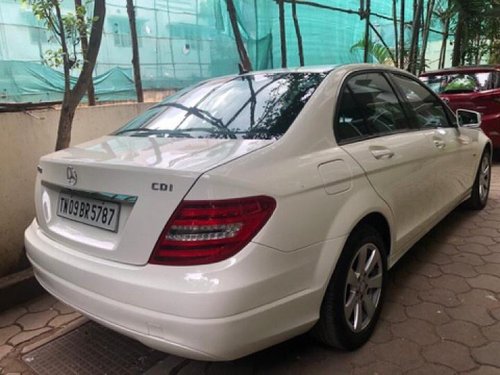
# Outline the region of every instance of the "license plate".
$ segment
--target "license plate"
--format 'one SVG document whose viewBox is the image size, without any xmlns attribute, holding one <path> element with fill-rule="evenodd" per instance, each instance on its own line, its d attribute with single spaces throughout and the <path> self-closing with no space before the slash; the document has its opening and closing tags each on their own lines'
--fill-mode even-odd
<svg viewBox="0 0 500 375">
<path fill-rule="evenodd" d="M 65 193 L 60 193 L 59 195 L 57 211 L 57 215 L 71 220 L 103 229 L 116 232 L 118 227 L 118 223 L 120 210 L 120 204 L 113 202 L 106 201 Z"/>
</svg>

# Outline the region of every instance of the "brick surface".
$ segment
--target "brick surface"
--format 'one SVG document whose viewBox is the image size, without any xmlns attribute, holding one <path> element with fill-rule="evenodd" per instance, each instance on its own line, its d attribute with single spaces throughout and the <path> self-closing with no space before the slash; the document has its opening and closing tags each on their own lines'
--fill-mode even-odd
<svg viewBox="0 0 500 375">
<path fill-rule="evenodd" d="M 401 322 L 407 319 L 404 306 L 398 303 L 391 302 L 387 302 L 384 306 L 384 311 L 383 320 L 393 323 Z"/>
<path fill-rule="evenodd" d="M 496 264 L 489 263 L 484 265 L 475 267 L 476 271 L 481 274 L 486 274 L 495 276 L 500 277 L 500 265 Z"/>
<path fill-rule="evenodd" d="M 433 289 L 419 292 L 418 297 L 423 301 L 429 302 L 433 302 L 447 307 L 452 307 L 460 305 L 461 303 L 454 292 L 446 289 L 435 288 Z"/>
<path fill-rule="evenodd" d="M 491 275 L 479 275 L 479 276 L 467 280 L 467 281 L 471 286 L 475 288 L 486 289 L 492 291 L 496 293 L 500 293 L 500 277 L 493 276 Z"/>
<path fill-rule="evenodd" d="M 15 323 L 17 319 L 18 319 L 22 316 L 27 313 L 26 309 L 22 307 L 15 307 L 13 308 L 8 310 L 4 312 L 0 313 L 0 328 L 9 326 Z"/>
<path fill-rule="evenodd" d="M 462 277 L 474 277 L 478 275 L 477 271 L 476 271 L 472 265 L 464 263 L 454 262 L 449 264 L 441 266 L 441 270 L 445 273 L 447 274 L 451 274 Z"/>
<path fill-rule="evenodd" d="M 487 366 L 482 366 L 477 369 L 469 372 L 468 371 L 468 375 L 499 375 L 500 373 L 500 369 L 495 367 Z"/>
<path fill-rule="evenodd" d="M 456 262 L 461 263 L 465 263 L 474 266 L 484 265 L 485 261 L 478 255 L 466 252 L 462 252 L 460 253 L 452 256 L 453 261 Z"/>
<path fill-rule="evenodd" d="M 473 236 L 469 237 L 466 237 L 466 238 L 465 242 L 468 243 L 473 244 L 473 243 L 485 245 L 495 245 L 496 243 L 491 237 L 485 236 Z"/>
<path fill-rule="evenodd" d="M 57 315 L 57 312 L 53 310 L 47 310 L 42 312 L 34 313 L 30 313 L 26 314 L 17 320 L 17 322 L 23 329 L 28 330 L 33 330 L 41 328 L 47 325 L 48 322 Z"/>
<path fill-rule="evenodd" d="M 406 372 L 405 375 L 453 375 L 457 372 L 445 366 L 434 364 L 427 363 L 422 366 L 416 369 Z"/>
<path fill-rule="evenodd" d="M 404 322 L 393 324 L 391 325 L 391 329 L 394 336 L 406 339 L 407 340 L 412 341 L 419 345 L 429 345 L 439 341 L 440 340 L 439 336 L 435 333 L 435 329 L 433 325 L 425 321 L 417 319 L 409 319 Z"/>
<path fill-rule="evenodd" d="M 472 354 L 475 360 L 480 363 L 485 365 L 496 366 L 500 371 L 500 342 L 492 342 L 482 347 L 473 349 L 472 350 Z"/>
<path fill-rule="evenodd" d="M 433 324 L 437 325 L 446 323 L 450 321 L 450 318 L 445 311 L 444 307 L 434 303 L 424 302 L 414 306 L 406 307 L 406 314 L 410 317 L 427 321 Z"/>
<path fill-rule="evenodd" d="M 471 289 L 470 285 L 466 282 L 464 278 L 454 275 L 444 275 L 434 279 L 430 279 L 429 281 L 434 287 L 448 289 L 456 293 L 462 293 L 470 290 Z"/>
<path fill-rule="evenodd" d="M 483 257 L 484 261 L 488 263 L 493 263 L 500 264 L 500 252 L 496 252 L 490 255 L 484 256 Z M 497 225 L 500 225 L 500 223 L 497 223 Z"/>
<path fill-rule="evenodd" d="M 2 359 L 10 353 L 13 349 L 13 347 L 9 345 L 0 345 L 0 360 Z"/>
<path fill-rule="evenodd" d="M 40 312 L 48 310 L 58 301 L 54 297 L 48 294 L 39 297 L 33 300 L 29 303 L 25 305 L 29 312 Z"/>
<path fill-rule="evenodd" d="M 403 374 L 403 370 L 399 367 L 389 362 L 382 362 L 380 361 L 375 364 L 369 365 L 362 367 L 355 368 L 352 374 L 355 375 L 373 375 L 392 374 L 396 375 Z M 342 372 L 331 372 L 331 374 L 342 374 Z M 324 374 L 328 374 L 325 371 Z"/>
<path fill-rule="evenodd" d="M 417 254 L 417 258 L 421 261 L 434 264 L 440 266 L 440 265 L 444 265 L 452 263 L 452 260 L 450 256 L 446 254 L 439 252 L 437 250 L 433 252 L 429 252 L 421 253 Z"/>
<path fill-rule="evenodd" d="M 57 310 L 60 314 L 69 314 L 75 312 L 75 310 L 69 306 L 59 301 L 58 301 L 54 304 L 53 309 Z"/>
<path fill-rule="evenodd" d="M 456 320 L 435 328 L 439 336 L 444 340 L 457 342 L 467 346 L 479 346 L 483 345 L 488 342 L 488 340 L 477 325 L 469 322 L 461 321 Z"/>
<path fill-rule="evenodd" d="M 21 328 L 16 325 L 12 325 L 4 328 L 0 328 L 0 345 L 7 343 L 9 339 L 17 334 L 17 333 L 21 332 Z"/>
<path fill-rule="evenodd" d="M 418 274 L 425 277 L 430 278 L 438 277 L 442 275 L 444 275 L 443 274 L 440 268 L 436 265 L 431 263 L 415 262 L 414 263 L 414 268 L 409 270 L 412 273 Z"/>
<path fill-rule="evenodd" d="M 494 296 L 492 292 L 486 290 L 474 289 L 468 292 L 459 294 L 458 297 L 460 301 L 464 304 L 469 305 L 477 305 L 486 307 L 490 309 L 495 309 L 496 307 L 500 307 L 500 303 L 498 299 Z"/>
<path fill-rule="evenodd" d="M 44 327 L 39 329 L 28 331 L 23 331 L 16 335 L 11 338 L 8 343 L 14 346 L 16 346 L 22 343 L 24 343 L 38 336 L 51 330 L 52 329 L 48 327 Z"/>
<path fill-rule="evenodd" d="M 482 256 L 483 255 L 488 255 L 492 253 L 492 250 L 488 247 L 484 245 L 476 244 L 469 244 L 465 245 L 457 246 L 457 249 L 461 252 L 465 252 Z"/>
<path fill-rule="evenodd" d="M 485 337 L 492 341 L 499 341 L 500 343 L 500 321 L 498 321 L 498 322 L 491 326 L 483 327 L 481 327 L 481 331 Z"/>
<path fill-rule="evenodd" d="M 404 306 L 409 306 L 416 305 L 422 301 L 418 298 L 418 293 L 414 290 L 402 287 L 397 287 L 390 285 L 388 289 L 386 297 L 386 301 L 400 304 Z M 384 308 L 384 315 L 386 315 L 386 311 Z"/>
<path fill-rule="evenodd" d="M 70 314 L 61 315 L 57 316 L 48 323 L 49 326 L 54 327 L 59 327 L 64 326 L 73 321 L 81 317 L 81 314 L 77 312 L 74 312 Z"/>
<path fill-rule="evenodd" d="M 393 339 L 393 335 L 390 328 L 391 324 L 384 320 L 381 320 L 375 329 L 375 330 L 370 340 L 373 343 L 384 343 L 392 340 Z"/>
<path fill-rule="evenodd" d="M 480 326 L 487 326 L 491 325 L 496 322 L 490 315 L 487 308 L 483 306 L 475 305 L 460 305 L 462 306 L 447 309 L 447 313 L 454 319 L 462 320 L 470 322 L 476 324 Z"/>
<path fill-rule="evenodd" d="M 425 348 L 424 347 L 422 354 L 429 362 L 440 364 L 452 368 L 457 371 L 467 371 L 477 367 L 467 347 L 453 342 L 442 342 Z"/>
<path fill-rule="evenodd" d="M 378 359 L 382 361 L 389 362 L 398 366 L 403 370 L 408 370 L 416 368 L 423 364 L 424 361 L 420 354 L 419 346 L 412 342 L 401 338 L 397 338 L 389 342 L 377 345 L 373 348 Z"/>
</svg>

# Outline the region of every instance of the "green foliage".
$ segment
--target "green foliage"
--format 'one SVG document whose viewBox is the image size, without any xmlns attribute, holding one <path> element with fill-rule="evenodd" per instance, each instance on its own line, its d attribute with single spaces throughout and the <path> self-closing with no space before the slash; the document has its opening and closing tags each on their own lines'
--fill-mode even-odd
<svg viewBox="0 0 500 375">
<path fill-rule="evenodd" d="M 62 0 L 21 0 L 22 7 L 30 8 L 36 18 L 43 23 L 46 28 L 50 31 L 50 37 L 49 41 L 55 42 L 61 46 L 60 48 L 46 50 L 44 54 L 44 60 L 47 65 L 54 67 L 63 66 L 66 60 L 69 69 L 77 68 L 80 69 L 83 63 L 83 58 L 81 48 L 77 48 L 80 43 L 81 35 L 88 35 L 92 23 L 98 20 L 98 17 L 88 17 L 87 12 L 86 5 L 92 1 L 88 0 L 82 6 L 75 6 L 75 12 L 62 12 L 61 7 Z M 63 53 L 66 48 L 67 56 Z"/>
<path fill-rule="evenodd" d="M 477 64 L 483 57 L 488 56 L 494 60 L 497 53 L 494 42 L 500 40 L 500 17 L 497 16 L 500 14 L 500 2 L 497 0 L 452 0 L 450 8 L 457 14 L 460 13 L 462 17 L 453 17 L 452 31 L 458 27 L 458 22 L 461 22 L 464 30 L 461 42 L 462 59 L 469 64 Z"/>
<path fill-rule="evenodd" d="M 370 41 L 368 43 L 368 52 L 372 57 L 376 59 L 378 63 L 383 64 L 392 65 L 392 60 L 390 56 L 389 50 L 382 44 L 377 42 Z M 362 39 L 350 47 L 350 52 L 352 52 L 355 50 L 365 50 L 365 41 L 366 40 Z"/>
</svg>

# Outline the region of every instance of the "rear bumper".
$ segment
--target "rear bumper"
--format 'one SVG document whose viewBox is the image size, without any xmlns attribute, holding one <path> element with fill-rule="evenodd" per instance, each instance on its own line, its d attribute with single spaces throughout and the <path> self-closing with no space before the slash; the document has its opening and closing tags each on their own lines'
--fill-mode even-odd
<svg viewBox="0 0 500 375">
<path fill-rule="evenodd" d="M 189 358 L 207 360 L 230 360 L 246 355 L 307 331 L 318 318 L 320 304 L 331 266 L 326 266 L 323 258 L 325 246 L 317 245 L 291 254 L 287 254 L 255 244 L 250 244 L 237 256 L 225 262 L 207 266 L 207 272 L 195 267 L 131 266 L 116 263 L 78 253 L 46 237 L 34 222 L 25 232 L 26 249 L 38 280 L 50 293 L 100 323 L 156 349 Z M 334 245 L 342 246 L 343 239 L 328 242 L 329 256 Z"/>
</svg>

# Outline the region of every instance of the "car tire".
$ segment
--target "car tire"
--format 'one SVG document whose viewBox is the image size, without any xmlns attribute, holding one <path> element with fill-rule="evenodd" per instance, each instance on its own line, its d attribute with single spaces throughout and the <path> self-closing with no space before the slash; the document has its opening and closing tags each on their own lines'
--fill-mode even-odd
<svg viewBox="0 0 500 375">
<path fill-rule="evenodd" d="M 471 196 L 466 202 L 466 206 L 470 209 L 475 210 L 481 210 L 486 206 L 489 194 L 491 179 L 491 154 L 489 149 L 485 149 L 481 157 L 481 159 L 476 175 L 472 189 Z"/>
<path fill-rule="evenodd" d="M 365 344 L 372 334 L 379 317 L 383 303 L 387 278 L 387 253 L 384 242 L 380 234 L 372 227 L 368 225 L 361 225 L 353 231 L 346 242 L 328 286 L 320 309 L 320 318 L 313 330 L 314 336 L 326 345 L 345 350 L 353 350 Z M 367 273 L 369 260 L 373 262 Z M 361 266 L 364 257 L 366 268 Z M 370 284 L 377 288 L 369 288 Z"/>
</svg>

